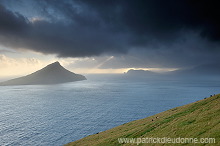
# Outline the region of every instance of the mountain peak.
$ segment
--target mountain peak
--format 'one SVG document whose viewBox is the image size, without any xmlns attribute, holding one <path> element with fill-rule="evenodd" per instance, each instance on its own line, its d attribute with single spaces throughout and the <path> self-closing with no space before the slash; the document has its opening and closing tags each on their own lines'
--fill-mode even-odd
<svg viewBox="0 0 220 146">
<path fill-rule="evenodd" d="M 61 64 L 57 61 L 51 64 L 56 64 L 60 65 Z"/>
<path fill-rule="evenodd" d="M 64 70 L 69 71 L 67 70 L 62 66 L 61 65 L 57 60 L 56 62 L 54 62 L 48 65 L 42 69 L 38 71 L 47 71 L 45 72 L 51 71 L 56 72 L 58 70 Z"/>
<path fill-rule="evenodd" d="M 57 61 L 55 62 L 54 62 L 46 66 L 61 66 L 61 64 Z"/>
<path fill-rule="evenodd" d="M 0 83 L 0 85 L 27 85 L 52 84 L 57 84 L 61 83 L 78 81 L 82 80 L 86 80 L 87 79 L 83 76 L 78 74 L 76 74 L 66 69 L 62 66 L 60 64 L 57 60 L 56 62 L 52 63 L 41 69 L 33 73 L 26 76 L 14 79 Z"/>
</svg>

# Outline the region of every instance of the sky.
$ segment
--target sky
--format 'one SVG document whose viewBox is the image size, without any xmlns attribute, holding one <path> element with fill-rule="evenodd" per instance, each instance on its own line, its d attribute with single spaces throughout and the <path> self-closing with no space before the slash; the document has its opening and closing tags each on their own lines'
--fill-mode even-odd
<svg viewBox="0 0 220 146">
<path fill-rule="evenodd" d="M 156 71 L 171 71 L 177 69 L 188 68 L 208 64 L 217 64 L 220 60 L 220 21 L 217 21 L 220 17 L 219 4 L 217 0 L 131 0 L 38 0 L 0 0 L 0 77 L 11 76 L 18 76 L 27 74 L 37 70 L 52 62 L 58 61 L 65 67 L 73 72 L 85 74 L 90 73 L 122 73 L 132 68 Z"/>
</svg>

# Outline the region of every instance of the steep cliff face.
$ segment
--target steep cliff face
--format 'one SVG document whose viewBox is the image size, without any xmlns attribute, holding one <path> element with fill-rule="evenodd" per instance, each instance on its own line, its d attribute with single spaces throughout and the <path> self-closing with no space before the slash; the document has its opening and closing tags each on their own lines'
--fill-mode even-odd
<svg viewBox="0 0 220 146">
<path fill-rule="evenodd" d="M 44 68 L 26 76 L 21 77 L 10 80 L 0 83 L 1 86 L 18 85 L 37 85 L 52 84 L 56 84 L 68 82 L 71 82 L 85 80 L 87 79 L 83 76 L 84 75 L 76 74 L 67 70 L 63 67 L 61 66 L 59 62 L 55 62 L 55 63 L 50 64 L 45 67 Z"/>
</svg>

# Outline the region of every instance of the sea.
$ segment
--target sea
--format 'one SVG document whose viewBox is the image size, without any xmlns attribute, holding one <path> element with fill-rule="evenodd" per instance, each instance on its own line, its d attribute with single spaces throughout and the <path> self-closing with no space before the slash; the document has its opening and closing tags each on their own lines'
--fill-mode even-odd
<svg viewBox="0 0 220 146">
<path fill-rule="evenodd" d="M 61 146 L 70 142 L 80 139 L 89 135 L 95 134 L 134 120 L 141 119 L 169 109 L 180 106 L 200 100 L 215 94 L 220 93 L 220 80 L 212 79 L 188 80 L 184 79 L 164 80 L 134 79 L 130 80 L 127 78 L 114 77 L 109 75 L 88 75 L 88 80 L 68 83 L 53 85 L 34 85 L 12 86 L 0 86 L 0 145 L 3 146 L 53 146 Z"/>
</svg>

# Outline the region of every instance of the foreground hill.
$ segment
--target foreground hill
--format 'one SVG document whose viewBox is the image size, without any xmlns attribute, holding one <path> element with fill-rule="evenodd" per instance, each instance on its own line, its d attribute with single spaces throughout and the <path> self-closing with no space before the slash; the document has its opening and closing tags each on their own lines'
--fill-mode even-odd
<svg viewBox="0 0 220 146">
<path fill-rule="evenodd" d="M 55 62 L 55 63 L 50 64 L 45 67 L 44 68 L 33 73 L 29 75 L 22 77 L 14 79 L 0 83 L 1 86 L 16 85 L 34 85 L 55 84 L 69 82 L 84 80 L 86 80 L 86 78 L 84 76 L 77 74 L 71 72 L 62 67 L 59 62 Z"/>
<path fill-rule="evenodd" d="M 138 145 L 136 144 L 127 143 L 123 140 L 123 144 L 119 144 L 118 138 L 141 138 L 152 137 L 157 138 L 157 137 L 161 138 L 165 137 L 174 138 L 182 137 L 180 138 L 215 138 L 215 143 L 205 144 L 196 144 L 199 145 L 220 145 L 220 93 L 219 95 L 213 96 L 209 98 L 198 101 L 194 103 L 179 107 L 171 109 L 167 111 L 148 117 L 144 119 L 133 121 L 122 125 L 109 130 L 92 135 L 89 136 L 71 143 L 67 144 L 67 146 L 91 146 L 96 145 L 100 146 L 121 145 Z M 149 143 L 147 144 L 138 144 L 141 145 L 175 145 L 170 143 L 162 144 L 157 144 Z M 190 143 L 184 145 L 193 145 L 195 144 Z"/>
</svg>

